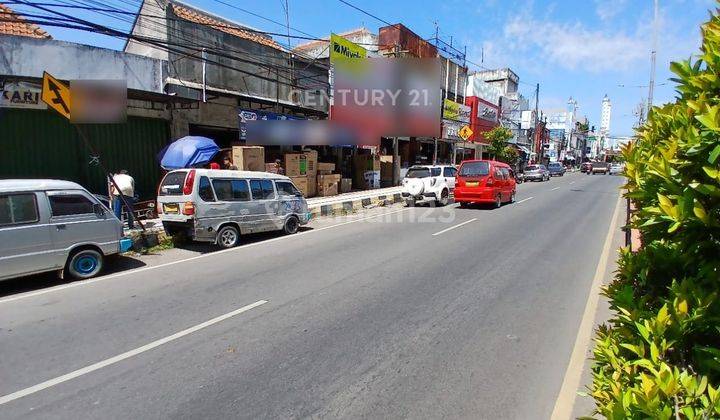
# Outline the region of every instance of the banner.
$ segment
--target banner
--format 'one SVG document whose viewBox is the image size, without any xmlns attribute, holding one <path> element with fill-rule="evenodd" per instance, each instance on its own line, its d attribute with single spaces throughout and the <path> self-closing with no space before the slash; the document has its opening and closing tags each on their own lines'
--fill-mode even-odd
<svg viewBox="0 0 720 420">
<path fill-rule="evenodd" d="M 0 85 L 2 92 L 0 96 L 0 107 L 36 109 L 46 109 L 47 105 L 41 100 L 41 86 L 33 83 L 23 82 L 2 82 Z"/>
<path fill-rule="evenodd" d="M 339 61 L 344 61 L 358 59 L 365 59 L 367 56 L 367 50 L 361 46 L 350 41 L 340 36 L 331 33 L 330 42 L 330 59 L 331 63 Z"/>
<path fill-rule="evenodd" d="M 240 140 L 247 140 L 247 128 L 246 126 L 249 121 L 268 120 L 303 120 L 304 118 L 260 110 L 253 110 L 238 108 L 239 126 L 239 134 Z"/>
</svg>

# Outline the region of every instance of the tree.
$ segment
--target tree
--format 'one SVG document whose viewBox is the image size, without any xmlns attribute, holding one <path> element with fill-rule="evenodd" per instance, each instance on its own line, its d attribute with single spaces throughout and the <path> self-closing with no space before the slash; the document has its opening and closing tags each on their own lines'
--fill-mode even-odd
<svg viewBox="0 0 720 420">
<path fill-rule="evenodd" d="M 514 166 L 518 159 L 518 151 L 513 147 L 508 145 L 508 142 L 513 136 L 512 132 L 507 127 L 498 126 L 485 134 L 485 138 L 489 141 L 488 152 L 490 154 L 491 158 L 508 164 Z"/>
</svg>

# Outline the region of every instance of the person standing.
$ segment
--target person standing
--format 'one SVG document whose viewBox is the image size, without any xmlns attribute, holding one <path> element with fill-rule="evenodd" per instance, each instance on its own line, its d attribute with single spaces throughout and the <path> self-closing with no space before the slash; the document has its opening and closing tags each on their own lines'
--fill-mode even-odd
<svg viewBox="0 0 720 420">
<path fill-rule="evenodd" d="M 113 210 L 117 218 L 122 221 L 122 211 L 124 207 L 128 215 L 128 227 L 133 230 L 134 226 L 133 206 L 135 199 L 134 180 L 128 173 L 128 171 L 123 169 L 113 176 L 114 183 L 111 187 L 113 198 Z M 127 206 L 124 205 L 122 198 L 124 198 Z"/>
</svg>

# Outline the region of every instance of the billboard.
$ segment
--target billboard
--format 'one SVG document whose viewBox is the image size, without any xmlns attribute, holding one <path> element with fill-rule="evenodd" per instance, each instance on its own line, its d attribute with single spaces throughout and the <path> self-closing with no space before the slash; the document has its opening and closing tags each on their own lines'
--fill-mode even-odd
<svg viewBox="0 0 720 420">
<path fill-rule="evenodd" d="M 365 59 L 367 56 L 367 50 L 361 46 L 350 41 L 340 36 L 331 33 L 330 42 L 331 42 L 330 49 L 330 61 L 333 63 L 340 61 L 347 61 L 357 59 Z"/>
</svg>

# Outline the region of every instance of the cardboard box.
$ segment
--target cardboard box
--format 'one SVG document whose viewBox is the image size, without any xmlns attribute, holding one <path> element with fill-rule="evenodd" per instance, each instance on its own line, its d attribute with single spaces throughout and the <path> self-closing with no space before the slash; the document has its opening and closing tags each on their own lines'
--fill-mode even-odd
<svg viewBox="0 0 720 420">
<path fill-rule="evenodd" d="M 289 177 L 296 177 L 303 176 L 307 174 L 307 167 L 306 162 L 305 155 L 301 153 L 288 153 L 284 155 L 284 165 L 285 175 Z"/>
<path fill-rule="evenodd" d="M 380 171 L 365 171 L 364 175 L 365 185 L 366 189 L 373 189 L 380 188 Z"/>
<path fill-rule="evenodd" d="M 298 177 L 290 177 L 290 178 L 295 186 L 301 191 L 304 197 L 308 197 L 308 178 L 305 176 L 300 176 Z"/>
<path fill-rule="evenodd" d="M 308 175 L 306 176 L 307 180 L 307 186 L 308 192 L 306 196 L 307 197 L 313 197 L 317 195 L 317 176 L 312 175 Z"/>
<path fill-rule="evenodd" d="M 369 189 L 374 187 L 368 185 L 365 178 L 365 172 L 371 172 L 380 171 L 380 160 L 378 156 L 374 155 L 357 155 L 353 157 L 353 188 L 362 190 Z"/>
<path fill-rule="evenodd" d="M 318 162 L 317 165 L 317 170 L 330 173 L 334 172 L 336 167 L 335 163 L 330 163 Z"/>
<path fill-rule="evenodd" d="M 341 175 L 337 174 L 333 174 L 329 175 L 319 175 L 317 185 L 317 196 L 330 196 L 338 194 L 338 185 L 341 179 Z"/>
<path fill-rule="evenodd" d="M 340 193 L 346 193 L 351 191 L 352 183 L 352 179 L 350 178 L 342 178 L 340 182 Z"/>
<path fill-rule="evenodd" d="M 303 155 L 305 156 L 307 167 L 306 174 L 309 176 L 316 176 L 318 169 L 318 152 L 315 150 L 303 150 Z"/>
<path fill-rule="evenodd" d="M 254 171 L 265 171 L 264 151 L 264 147 L 260 146 L 232 146 L 232 159 L 233 163 L 239 170 Z"/>
</svg>

